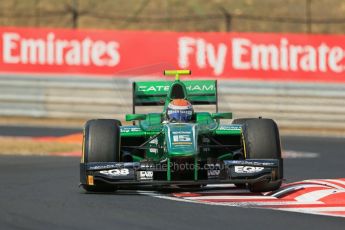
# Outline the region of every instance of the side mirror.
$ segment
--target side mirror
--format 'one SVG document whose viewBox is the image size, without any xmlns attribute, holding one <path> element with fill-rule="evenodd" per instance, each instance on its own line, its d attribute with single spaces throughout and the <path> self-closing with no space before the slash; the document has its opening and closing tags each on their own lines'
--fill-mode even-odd
<svg viewBox="0 0 345 230">
<path fill-rule="evenodd" d="M 229 113 L 214 113 L 210 116 L 214 119 L 232 119 L 232 113 L 228 112 Z"/>
<path fill-rule="evenodd" d="M 126 121 L 142 120 L 145 120 L 146 118 L 146 114 L 126 114 L 126 118 L 125 116 Z"/>
</svg>

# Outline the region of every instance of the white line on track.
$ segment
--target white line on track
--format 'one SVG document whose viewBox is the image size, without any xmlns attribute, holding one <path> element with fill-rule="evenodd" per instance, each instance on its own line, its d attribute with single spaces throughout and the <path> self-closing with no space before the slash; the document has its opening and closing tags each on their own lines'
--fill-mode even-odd
<svg viewBox="0 0 345 230">
<path fill-rule="evenodd" d="M 283 158 L 317 158 L 321 155 L 319 153 L 311 152 L 294 151 L 292 150 L 285 150 L 287 151 L 283 151 L 282 154 Z"/>
<path fill-rule="evenodd" d="M 302 182 L 308 183 L 312 183 L 317 184 L 324 185 L 335 188 L 336 189 L 344 189 L 343 187 L 330 182 L 328 182 L 325 180 L 306 180 Z"/>
<path fill-rule="evenodd" d="M 332 183 L 336 183 L 344 185 L 344 187 L 343 187 L 345 190 L 345 181 L 341 180 L 333 179 L 326 179 L 323 181 L 331 182 Z"/>
<path fill-rule="evenodd" d="M 305 194 L 298 196 L 295 199 L 298 201 L 308 201 L 312 202 L 317 201 L 321 199 L 330 195 L 336 194 L 339 193 L 345 193 L 345 190 L 327 189 L 323 190 L 320 190 L 309 192 Z"/>
<path fill-rule="evenodd" d="M 263 200 L 275 200 L 279 198 L 268 196 L 198 196 L 196 197 L 187 197 L 187 199 L 196 200 L 227 200 L 225 199 L 234 200 L 258 200 L 256 199 Z"/>
</svg>

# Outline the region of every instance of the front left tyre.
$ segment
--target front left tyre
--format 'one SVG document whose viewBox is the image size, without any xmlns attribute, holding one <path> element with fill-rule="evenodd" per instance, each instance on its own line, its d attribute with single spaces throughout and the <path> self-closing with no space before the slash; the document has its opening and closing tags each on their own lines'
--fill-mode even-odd
<svg viewBox="0 0 345 230">
<path fill-rule="evenodd" d="M 279 161 L 278 169 L 275 174 L 275 178 L 269 181 L 262 181 L 251 184 L 248 184 L 248 187 L 251 192 L 264 192 L 273 191 L 279 189 L 282 183 L 283 175 L 283 161 L 281 151 L 280 139 L 279 130 L 277 125 L 272 119 L 254 118 L 245 118 L 241 119 L 234 120 L 233 124 L 242 124 L 242 137 L 243 145 L 245 152 L 245 159 L 273 159 Z M 244 186 L 242 183 L 240 186 Z"/>
</svg>

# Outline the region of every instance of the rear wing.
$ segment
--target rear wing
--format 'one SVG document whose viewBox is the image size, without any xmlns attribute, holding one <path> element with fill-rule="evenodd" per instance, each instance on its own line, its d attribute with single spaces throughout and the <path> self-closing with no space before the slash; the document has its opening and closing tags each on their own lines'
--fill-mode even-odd
<svg viewBox="0 0 345 230">
<path fill-rule="evenodd" d="M 164 105 L 171 86 L 175 82 L 171 81 L 146 81 L 144 82 L 133 82 L 133 88 L 132 86 L 133 94 L 133 115 L 135 112 L 135 106 L 147 106 Z M 218 112 L 218 103 L 217 84 L 217 80 L 191 80 L 189 81 L 183 81 L 187 91 L 187 99 L 194 105 L 216 105 L 216 112 Z"/>
</svg>

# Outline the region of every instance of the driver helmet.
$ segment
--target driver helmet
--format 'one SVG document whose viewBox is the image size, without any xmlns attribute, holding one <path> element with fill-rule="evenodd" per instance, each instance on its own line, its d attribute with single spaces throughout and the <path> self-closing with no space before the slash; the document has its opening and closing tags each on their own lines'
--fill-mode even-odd
<svg viewBox="0 0 345 230">
<path fill-rule="evenodd" d="M 167 116 L 169 121 L 182 122 L 188 122 L 191 120 L 193 112 L 193 109 L 191 104 L 188 100 L 182 99 L 174 99 L 168 104 L 167 111 Z"/>
</svg>

